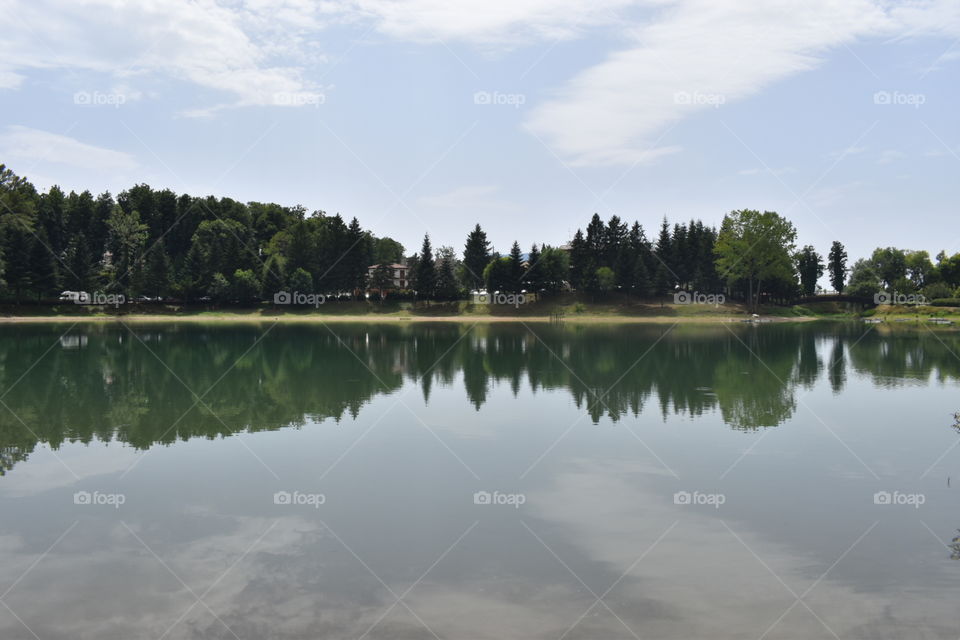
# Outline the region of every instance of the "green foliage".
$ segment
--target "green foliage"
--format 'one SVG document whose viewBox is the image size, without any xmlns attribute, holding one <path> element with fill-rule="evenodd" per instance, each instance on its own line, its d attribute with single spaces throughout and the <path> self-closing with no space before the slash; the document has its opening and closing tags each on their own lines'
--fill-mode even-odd
<svg viewBox="0 0 960 640">
<path fill-rule="evenodd" d="M 596 271 L 595 276 L 597 284 L 597 290 L 603 293 L 609 292 L 613 290 L 616 284 L 616 276 L 612 269 L 608 267 L 599 267 Z"/>
<path fill-rule="evenodd" d="M 845 294 L 858 297 L 871 298 L 882 289 L 880 278 L 871 261 L 867 259 L 860 259 L 855 262 L 850 273 L 850 279 L 845 289 Z"/>
<path fill-rule="evenodd" d="M 943 282 L 934 282 L 924 287 L 921 291 L 922 295 L 928 300 L 944 299 L 953 297 L 953 291 L 950 286 Z"/>
<path fill-rule="evenodd" d="M 290 275 L 288 285 L 290 292 L 295 292 L 309 294 L 314 292 L 314 285 L 312 275 L 305 268 L 299 267 Z"/>
<path fill-rule="evenodd" d="M 258 302 L 260 298 L 260 283 L 253 271 L 249 269 L 245 270 L 237 269 L 233 275 L 233 298 L 238 301 L 244 303 Z"/>
<path fill-rule="evenodd" d="M 805 296 L 811 296 L 815 294 L 817 282 L 824 272 L 824 265 L 821 257 L 811 245 L 807 245 L 796 254 L 795 258 L 798 275 L 799 273 L 801 293 Z"/>
<path fill-rule="evenodd" d="M 842 243 L 838 241 L 833 241 L 828 258 L 828 267 L 831 285 L 837 293 L 842 294 L 845 288 L 847 271 L 846 267 L 848 255 Z"/>
<path fill-rule="evenodd" d="M 497 258 L 490 262 L 484 270 L 484 279 L 487 291 L 491 292 L 498 291 L 510 291 L 513 283 L 512 278 L 511 259 L 508 257 Z"/>
<path fill-rule="evenodd" d="M 568 280 L 570 268 L 570 255 L 565 251 L 544 244 L 541 250 L 539 265 L 541 286 L 549 292 L 555 292 L 560 291 Z"/>
<path fill-rule="evenodd" d="M 464 284 L 468 287 L 474 289 L 478 288 L 483 284 L 484 278 L 483 273 L 491 259 L 489 243 L 486 234 L 478 223 L 467 238 L 464 250 L 463 271 Z"/>
<path fill-rule="evenodd" d="M 370 284 L 370 288 L 376 290 L 379 300 L 382 302 L 385 297 L 387 290 L 393 287 L 393 282 L 391 269 L 386 262 L 378 264 L 371 278 Z"/>
<path fill-rule="evenodd" d="M 267 300 L 272 300 L 274 295 L 284 290 L 286 285 L 286 269 L 284 259 L 278 255 L 271 255 L 264 263 L 260 278 L 261 286 L 261 298 Z"/>
<path fill-rule="evenodd" d="M 512 246 L 509 256 L 510 264 L 509 283 L 506 290 L 513 292 L 518 292 L 524 288 L 523 276 L 524 272 L 522 254 L 519 243 L 515 241 Z"/>
<path fill-rule="evenodd" d="M 789 295 L 790 289 L 796 285 L 792 258 L 796 233 L 792 224 L 774 212 L 761 212 L 754 210 L 741 210 L 732 212 L 724 217 L 715 247 L 718 273 L 733 287 L 746 281 L 748 305 L 754 309 L 759 305 L 760 295 L 764 287 Z"/>
<path fill-rule="evenodd" d="M 110 253 L 111 281 L 107 286 L 108 289 L 116 287 L 122 291 L 128 291 L 131 281 L 131 277 L 137 263 L 140 259 L 148 234 L 147 225 L 142 223 L 138 211 L 134 210 L 127 212 L 121 206 L 115 205 L 107 221 L 107 249 Z"/>
<path fill-rule="evenodd" d="M 931 278 L 934 274 L 935 268 L 929 256 L 929 252 L 920 250 L 922 251 L 907 251 L 905 254 L 905 264 L 908 277 L 916 290 L 922 289 L 926 285 L 931 283 Z"/>
<path fill-rule="evenodd" d="M 256 300 L 287 288 L 307 293 L 362 295 L 364 289 L 392 289 L 392 274 L 378 269 L 367 283 L 369 265 L 404 262 L 404 247 L 390 237 L 377 238 L 355 219 L 271 203 L 242 203 L 229 198 L 195 197 L 138 184 L 118 194 L 65 193 L 57 186 L 39 194 L 27 180 L 0 165 L 0 285 L 9 300 L 50 297 L 61 287 L 76 290 L 110 289 L 130 295 L 175 296 L 189 301 L 216 291 L 220 299 Z M 507 291 L 559 291 L 569 287 L 589 292 L 622 291 L 641 297 L 669 294 L 677 287 L 704 292 L 723 292 L 754 307 L 762 301 L 788 301 L 801 292 L 811 294 L 824 271 L 823 259 L 809 246 L 794 255 L 795 229 L 776 213 L 745 210 L 727 214 L 719 231 L 698 221 L 670 224 L 664 217 L 655 239 L 648 239 L 640 223 L 592 214 L 584 230 L 577 229 L 568 250 L 534 244 L 524 267 L 519 243 L 514 243 L 507 259 L 492 254 L 486 234 L 478 223 L 467 236 L 462 262 L 443 247 L 434 254 L 428 236 L 420 253 L 406 259 L 417 298 L 456 299 L 465 287 Z M 907 251 L 893 247 L 879 248 L 852 268 L 847 284 L 847 253 L 837 240 L 831 246 L 826 267 L 832 286 L 839 292 L 870 296 L 883 287 L 905 293 L 920 291 L 929 299 L 955 297 L 960 284 L 960 254 L 938 253 L 935 265 L 926 251 Z"/>
<path fill-rule="evenodd" d="M 226 302 L 230 300 L 232 292 L 230 284 L 224 275 L 218 272 L 213 275 L 209 286 L 206 293 L 216 302 Z"/>
<path fill-rule="evenodd" d="M 425 234 L 424 239 L 419 257 L 414 273 L 414 288 L 417 292 L 418 297 L 430 299 L 435 294 L 437 279 L 435 262 L 433 256 L 431 242 L 430 244 L 429 234 Z"/>
<path fill-rule="evenodd" d="M 454 251 L 451 247 L 440 247 L 437 252 L 436 267 L 436 283 L 435 294 L 438 299 L 445 300 L 450 300 L 458 298 L 460 294 L 456 273 L 458 266 Z"/>
<path fill-rule="evenodd" d="M 374 239 L 373 260 L 373 264 L 390 264 L 399 263 L 403 260 L 404 252 L 404 248 L 402 244 L 388 237 Z"/>
<path fill-rule="evenodd" d="M 891 289 L 894 282 L 907 276 L 907 271 L 906 256 L 904 251 L 893 247 L 888 247 L 884 248 L 877 248 L 873 253 L 870 260 L 875 272 L 882 282 L 885 288 Z"/>
<path fill-rule="evenodd" d="M 53 297 L 59 292 L 59 277 L 56 262 L 42 230 L 40 234 L 34 239 L 30 253 L 31 287 L 38 300 Z"/>
</svg>

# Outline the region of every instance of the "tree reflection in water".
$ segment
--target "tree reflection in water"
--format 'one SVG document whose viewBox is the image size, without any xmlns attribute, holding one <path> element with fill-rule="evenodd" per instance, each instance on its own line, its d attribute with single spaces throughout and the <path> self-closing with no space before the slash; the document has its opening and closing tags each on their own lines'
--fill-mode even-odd
<svg viewBox="0 0 960 640">
<path fill-rule="evenodd" d="M 196 325 L 75 327 L 65 334 L 55 326 L 11 326 L 0 334 L 0 387 L 5 407 L 0 409 L 0 475 L 25 459 L 39 442 L 57 448 L 63 441 L 119 441 L 139 449 L 196 437 L 215 438 L 242 431 L 271 430 L 357 415 L 374 396 L 394 392 L 405 384 L 416 384 L 428 403 L 435 385 L 461 387 L 468 401 L 478 412 L 488 400 L 493 383 L 506 383 L 516 396 L 525 381 L 534 395 L 546 390 L 566 390 L 595 423 L 635 418 L 652 400 L 665 420 L 672 415 L 698 416 L 717 410 L 730 428 L 749 430 L 777 426 L 790 418 L 796 409 L 798 389 L 810 389 L 823 377 L 834 393 L 842 393 L 851 370 L 882 387 L 960 377 L 959 344 L 955 334 L 920 331 L 880 334 L 875 329 L 852 325 L 694 326 L 640 325 L 576 326 L 506 324 L 478 325 L 427 323 L 411 325 L 277 325 Z"/>
</svg>

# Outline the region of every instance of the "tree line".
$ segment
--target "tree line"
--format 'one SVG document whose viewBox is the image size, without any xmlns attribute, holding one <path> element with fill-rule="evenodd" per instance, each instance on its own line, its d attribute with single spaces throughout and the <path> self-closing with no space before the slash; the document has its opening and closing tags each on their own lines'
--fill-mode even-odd
<svg viewBox="0 0 960 640">
<path fill-rule="evenodd" d="M 534 243 L 526 253 L 516 241 L 505 256 L 494 249 L 478 223 L 468 234 L 461 253 L 446 245 L 435 248 L 426 234 L 419 252 L 407 256 L 401 243 L 362 228 L 359 221 L 295 206 L 179 194 L 139 184 L 119 194 L 65 193 L 57 185 L 41 193 L 28 181 L 0 164 L 0 294 L 6 301 L 52 300 L 63 290 L 117 292 L 126 296 L 255 304 L 285 290 L 356 299 L 366 294 L 439 300 L 459 300 L 478 290 L 546 294 L 575 289 L 598 297 L 615 292 L 643 299 L 664 296 L 679 290 L 722 294 L 755 307 L 763 303 L 786 303 L 817 293 L 817 281 L 826 273 L 835 292 L 865 298 L 881 291 L 921 294 L 930 300 L 960 298 L 960 254 L 939 253 L 934 264 L 927 252 L 882 247 L 848 267 L 844 244 L 834 241 L 825 259 L 813 246 L 796 247 L 796 231 L 792 223 L 775 212 L 744 209 L 727 213 L 718 229 L 696 220 L 671 225 L 665 217 L 651 238 L 638 220 L 630 223 L 614 215 L 605 223 L 597 213 L 562 247 Z M 394 286 L 393 263 L 405 263 L 409 276 L 402 290 Z"/>
</svg>

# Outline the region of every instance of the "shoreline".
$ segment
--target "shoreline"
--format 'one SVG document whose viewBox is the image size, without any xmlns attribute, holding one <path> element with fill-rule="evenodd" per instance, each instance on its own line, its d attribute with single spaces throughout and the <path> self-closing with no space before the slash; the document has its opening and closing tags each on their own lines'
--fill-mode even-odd
<svg viewBox="0 0 960 640">
<path fill-rule="evenodd" d="M 4 324 L 127 323 L 145 324 L 150 323 L 289 323 L 316 324 L 355 323 L 359 324 L 448 323 L 474 324 L 495 323 L 626 324 L 749 324 L 751 320 L 742 316 L 702 315 L 676 316 L 662 315 L 640 316 L 598 315 L 581 315 L 565 316 L 560 320 L 550 316 L 502 316 L 489 314 L 432 316 L 426 315 L 324 314 L 277 314 L 199 313 L 190 315 L 168 314 L 139 314 L 82 316 L 62 315 L 40 316 L 0 316 L 0 325 Z M 797 323 L 831 319 L 812 316 L 761 316 L 759 324 L 770 324 Z"/>
</svg>

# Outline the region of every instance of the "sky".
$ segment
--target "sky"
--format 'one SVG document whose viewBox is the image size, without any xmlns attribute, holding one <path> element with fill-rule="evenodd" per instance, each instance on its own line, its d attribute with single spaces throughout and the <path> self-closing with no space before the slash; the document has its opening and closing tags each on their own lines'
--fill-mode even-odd
<svg viewBox="0 0 960 640">
<path fill-rule="evenodd" d="M 960 3 L 956 0 L 456 0 L 69 0 L 0 0 L 0 161 L 41 188 L 119 192 L 139 182 L 178 192 L 293 205 L 354 217 L 379 236 L 392 236 L 414 253 L 428 231 L 434 244 L 462 249 L 467 231 L 480 222 L 498 251 L 507 252 L 512 242 L 562 244 L 595 213 L 640 221 L 652 237 L 664 215 L 674 222 L 696 218 L 717 226 L 728 211 L 746 208 L 778 211 L 798 227 L 798 245 L 812 244 L 824 255 L 834 239 L 844 242 L 853 260 L 881 246 L 960 252 L 960 108 Z"/>
</svg>

